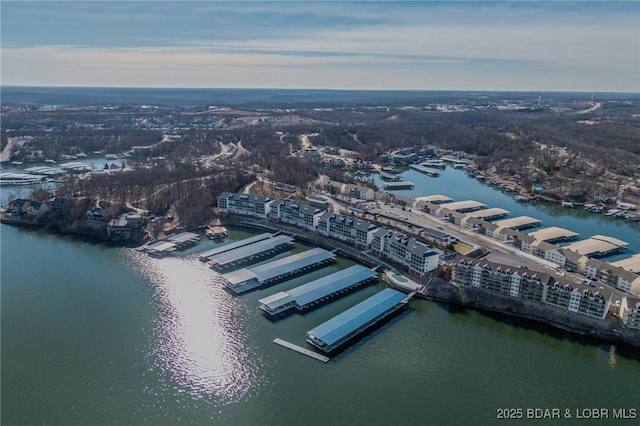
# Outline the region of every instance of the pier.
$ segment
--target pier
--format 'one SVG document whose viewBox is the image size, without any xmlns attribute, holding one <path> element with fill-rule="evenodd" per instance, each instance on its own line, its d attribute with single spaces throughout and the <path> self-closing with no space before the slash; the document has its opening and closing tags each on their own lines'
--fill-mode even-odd
<svg viewBox="0 0 640 426">
<path fill-rule="evenodd" d="M 540 226 L 542 222 L 540 220 L 527 216 L 519 216 L 515 218 L 500 220 L 493 223 L 498 226 L 503 228 L 507 228 L 515 230 L 522 230 L 536 227 Z"/>
<path fill-rule="evenodd" d="M 296 254 L 261 265 L 224 274 L 223 278 L 227 281 L 226 286 L 233 293 L 237 295 L 262 287 L 267 287 L 285 279 L 299 274 L 304 273 L 335 260 L 336 256 L 334 253 L 320 248 L 316 248 L 300 253 Z"/>
<path fill-rule="evenodd" d="M 234 249 L 252 244 L 256 242 L 261 241 L 274 236 L 275 234 L 268 233 L 264 233 L 259 235 L 241 240 L 199 253 L 198 260 L 205 261 L 210 260 L 210 258 L 217 255 Z"/>
<path fill-rule="evenodd" d="M 371 281 L 377 276 L 376 272 L 361 265 L 355 265 L 348 268 L 313 281 L 290 290 L 276 293 L 263 299 L 259 300 L 260 308 L 266 313 L 271 316 L 277 316 L 288 312 L 294 308 L 301 312 L 308 309 L 319 305 L 327 301 L 367 283 Z"/>
<path fill-rule="evenodd" d="M 211 268 L 219 272 L 226 270 L 278 253 L 287 249 L 291 248 L 294 238 L 284 235 L 280 235 L 271 238 L 225 252 L 211 257 Z"/>
<path fill-rule="evenodd" d="M 554 244 L 559 242 L 568 241 L 576 239 L 579 234 L 569 230 L 563 228 L 557 227 L 550 227 L 539 230 L 527 233 L 532 237 L 539 240 Z"/>
<path fill-rule="evenodd" d="M 326 356 L 307 349 L 286 341 L 279 338 L 277 338 L 272 341 L 276 344 L 291 350 L 312 358 L 325 363 L 331 359 Z"/>
<path fill-rule="evenodd" d="M 346 343 L 404 307 L 406 307 L 411 295 L 407 296 L 403 293 L 393 289 L 387 288 L 307 332 L 307 342 L 328 354 Z"/>
</svg>

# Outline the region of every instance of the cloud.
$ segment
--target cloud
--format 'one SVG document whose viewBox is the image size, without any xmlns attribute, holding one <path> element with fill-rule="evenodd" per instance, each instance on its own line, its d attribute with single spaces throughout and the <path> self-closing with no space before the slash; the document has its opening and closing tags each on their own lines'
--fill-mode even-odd
<svg viewBox="0 0 640 426">
<path fill-rule="evenodd" d="M 221 2 L 178 3 L 174 2 L 80 3 L 52 2 L 52 8 L 32 4 L 3 6 L 2 23 L 2 84 L 65 85 L 134 85 L 240 87 L 258 87 L 258 82 L 273 87 L 306 87 L 345 88 L 349 81 L 361 88 L 428 88 L 437 88 L 504 89 L 507 82 L 515 89 L 639 91 L 640 49 L 638 14 L 640 5 L 624 3 L 544 2 L 491 3 L 481 2 L 333 2 L 329 3 Z"/>
</svg>

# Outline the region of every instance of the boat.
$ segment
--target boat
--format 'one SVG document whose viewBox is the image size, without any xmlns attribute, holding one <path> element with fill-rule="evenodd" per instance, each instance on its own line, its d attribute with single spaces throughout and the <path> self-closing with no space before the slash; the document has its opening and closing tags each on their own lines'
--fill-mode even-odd
<svg viewBox="0 0 640 426">
<path fill-rule="evenodd" d="M 221 226 L 212 226 L 214 227 L 210 227 L 206 230 L 206 234 L 208 238 L 213 240 L 218 239 L 223 239 L 227 237 L 228 233 L 227 229 Z"/>
<path fill-rule="evenodd" d="M 569 208 L 573 208 L 574 206 L 575 205 L 571 202 L 562 202 L 562 207 Z"/>
<path fill-rule="evenodd" d="M 530 198 L 522 195 L 517 195 L 513 197 L 513 200 L 517 202 L 529 202 L 530 200 Z"/>
</svg>

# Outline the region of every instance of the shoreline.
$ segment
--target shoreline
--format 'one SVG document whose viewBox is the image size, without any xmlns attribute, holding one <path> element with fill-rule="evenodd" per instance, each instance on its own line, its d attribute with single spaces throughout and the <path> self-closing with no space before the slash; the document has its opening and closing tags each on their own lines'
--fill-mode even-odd
<svg viewBox="0 0 640 426">
<path fill-rule="evenodd" d="M 604 320 L 600 320 L 568 313 L 550 306 L 539 305 L 531 302 L 509 298 L 503 295 L 491 293 L 485 290 L 468 287 L 458 287 L 439 277 L 435 277 L 427 287 L 424 293 L 417 293 L 416 297 L 423 299 L 454 306 L 505 316 L 505 318 L 516 318 L 535 322 L 577 336 L 594 339 L 606 343 L 620 344 L 634 348 L 640 348 L 640 332 L 624 327 L 619 319 L 608 318 Z M 306 235 L 299 230 L 272 223 L 266 224 L 247 221 L 232 221 L 228 224 L 260 229 L 268 229 L 294 233 L 304 241 L 314 244 L 339 250 L 341 255 L 355 261 L 364 263 L 370 267 L 381 265 L 391 266 L 376 258 L 362 256 L 360 252 L 353 248 L 319 234 L 313 237 Z"/>
<path fill-rule="evenodd" d="M 640 332 L 626 328 L 617 317 L 601 320 L 569 314 L 555 308 L 521 300 L 515 300 L 499 294 L 469 287 L 458 287 L 443 279 L 435 276 L 423 293 L 415 294 L 418 298 L 486 313 L 496 314 L 509 318 L 523 319 L 574 335 L 612 344 L 621 344 L 629 347 L 640 348 Z M 342 242 L 331 239 L 323 235 L 311 235 L 297 228 L 273 222 L 264 223 L 228 216 L 222 216 L 225 225 L 290 233 L 303 242 L 328 249 L 338 251 L 340 255 L 373 268 L 381 266 L 392 270 L 396 268 L 388 263 Z M 1 223 L 32 229 L 42 228 L 48 232 L 52 231 L 48 225 L 36 223 L 7 221 L 2 219 Z M 54 233 L 79 237 L 88 237 L 104 243 L 111 243 L 115 241 L 106 240 L 87 233 L 58 229 Z M 128 240 L 115 242 L 128 246 L 139 246 L 143 243 Z"/>
</svg>

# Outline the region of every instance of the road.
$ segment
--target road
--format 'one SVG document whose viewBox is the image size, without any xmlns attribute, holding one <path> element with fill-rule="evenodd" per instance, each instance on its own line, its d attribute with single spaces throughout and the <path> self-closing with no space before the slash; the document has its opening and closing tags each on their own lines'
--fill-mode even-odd
<svg viewBox="0 0 640 426">
<path fill-rule="evenodd" d="M 557 272 L 558 268 L 552 263 L 545 260 L 521 251 L 515 247 L 501 242 L 483 235 L 478 234 L 470 230 L 463 229 L 458 226 L 431 216 L 424 212 L 417 210 L 405 211 L 398 207 L 388 205 L 380 204 L 380 207 L 372 210 L 370 212 L 398 218 L 409 222 L 416 226 L 424 228 L 438 229 L 447 234 L 455 237 L 462 241 L 490 250 L 491 254 L 486 258 L 488 260 L 511 265 L 517 267 L 524 266 L 532 270 L 548 273 Z M 584 280 L 582 276 L 579 281 Z"/>
</svg>

